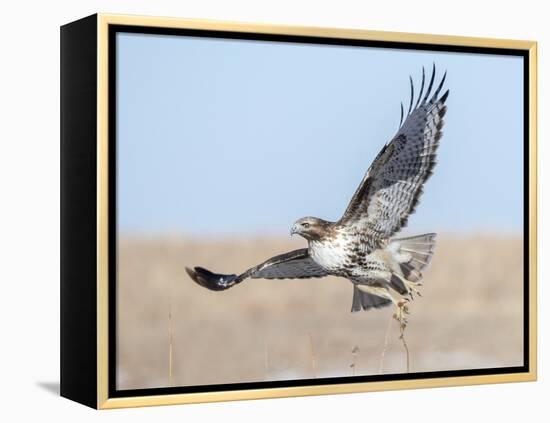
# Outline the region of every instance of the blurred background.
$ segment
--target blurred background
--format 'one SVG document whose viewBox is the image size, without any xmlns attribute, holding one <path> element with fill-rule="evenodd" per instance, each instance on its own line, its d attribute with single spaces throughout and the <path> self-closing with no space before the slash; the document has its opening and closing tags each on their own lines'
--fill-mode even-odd
<svg viewBox="0 0 550 423">
<path fill-rule="evenodd" d="M 377 152 L 395 134 L 399 121 L 399 101 L 408 105 L 408 74 L 419 89 L 422 65 L 428 74 L 434 61 L 439 75 L 448 70 L 447 85 L 451 92 L 437 168 L 404 235 L 435 231 L 440 233 L 432 265 L 425 274 L 424 296 L 413 301 L 406 336 L 410 351 L 410 372 L 522 365 L 523 243 L 522 60 L 514 57 L 206 39 L 186 37 L 123 34 L 117 38 L 117 195 L 118 227 L 117 334 L 118 389 L 124 389 L 405 372 L 406 359 L 391 308 L 351 314 L 352 285 L 344 279 L 330 278 L 299 281 L 250 281 L 220 294 L 198 287 L 188 278 L 183 267 L 201 265 L 218 272 L 238 273 L 276 254 L 305 246 L 305 240 L 287 238 L 293 220 L 308 214 L 331 220 L 338 219 Z"/>
</svg>

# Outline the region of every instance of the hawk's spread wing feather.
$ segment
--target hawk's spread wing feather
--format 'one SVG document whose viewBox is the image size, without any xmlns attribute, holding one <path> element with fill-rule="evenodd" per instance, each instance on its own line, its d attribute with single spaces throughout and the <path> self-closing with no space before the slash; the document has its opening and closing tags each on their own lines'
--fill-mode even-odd
<svg viewBox="0 0 550 423">
<path fill-rule="evenodd" d="M 434 93 L 430 97 L 435 77 L 435 65 L 434 65 L 428 88 L 423 98 L 425 75 L 423 68 L 421 89 L 414 107 L 414 87 L 411 78 L 411 98 L 407 115 L 394 138 L 383 147 L 373 162 L 355 193 L 339 223 L 351 227 L 356 231 L 366 233 L 371 249 L 376 248 L 380 242 L 389 238 L 400 229 L 406 225 L 409 215 L 413 213 L 422 191 L 422 186 L 429 177 L 436 162 L 436 153 L 442 133 L 443 120 L 446 110 L 445 102 L 449 93 L 448 89 L 440 96 L 445 79 L 445 74 Z M 403 105 L 401 105 L 401 120 L 403 120 Z"/>
<path fill-rule="evenodd" d="M 262 263 L 246 271 L 240 275 L 232 274 L 227 275 L 213 273 L 201 267 L 196 267 L 193 269 L 186 268 L 187 274 L 197 283 L 202 286 L 212 290 L 225 290 L 241 282 L 247 278 L 260 279 L 296 279 L 320 277 L 327 276 L 328 273 L 313 261 L 313 259 L 309 256 L 308 249 L 304 248 L 293 251 L 273 257 Z"/>
</svg>

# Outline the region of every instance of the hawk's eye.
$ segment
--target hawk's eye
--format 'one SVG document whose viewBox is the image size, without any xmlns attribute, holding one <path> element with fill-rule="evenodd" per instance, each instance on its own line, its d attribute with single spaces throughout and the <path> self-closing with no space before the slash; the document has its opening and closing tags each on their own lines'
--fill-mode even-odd
<svg viewBox="0 0 550 423">
<path fill-rule="evenodd" d="M 304 222 L 303 224 L 302 222 L 302 226 L 305 228 L 309 228 L 310 224 L 306 222 Z"/>
</svg>

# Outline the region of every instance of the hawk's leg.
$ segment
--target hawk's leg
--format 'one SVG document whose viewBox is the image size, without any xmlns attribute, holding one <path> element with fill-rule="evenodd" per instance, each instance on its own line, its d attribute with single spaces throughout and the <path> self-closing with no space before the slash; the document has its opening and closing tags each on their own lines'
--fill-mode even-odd
<svg viewBox="0 0 550 423">
<path fill-rule="evenodd" d="M 414 282 L 407 279 L 401 276 L 396 273 L 394 273 L 392 277 L 397 277 L 398 279 L 403 285 L 405 289 L 402 291 L 398 291 L 403 295 L 408 295 L 412 301 L 414 298 L 414 294 L 420 297 L 422 296 L 419 290 L 419 288 L 423 286 L 421 282 Z"/>
<path fill-rule="evenodd" d="M 357 285 L 357 288 L 362 291 L 370 294 L 389 299 L 395 306 L 396 310 L 393 316 L 400 324 L 400 329 L 402 335 L 407 323 L 406 315 L 409 314 L 408 306 L 409 300 L 408 298 L 397 299 L 392 295 L 387 287 L 370 285 L 363 285 Z M 404 279 L 401 280 L 405 283 Z"/>
</svg>

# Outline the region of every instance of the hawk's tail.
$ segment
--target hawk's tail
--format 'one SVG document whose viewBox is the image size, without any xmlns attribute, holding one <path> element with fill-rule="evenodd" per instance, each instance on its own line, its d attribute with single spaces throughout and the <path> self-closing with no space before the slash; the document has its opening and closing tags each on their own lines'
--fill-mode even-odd
<svg viewBox="0 0 550 423">
<path fill-rule="evenodd" d="M 412 282 L 419 282 L 422 278 L 422 272 L 429 264 L 433 255 L 436 235 L 435 233 L 431 233 L 404 238 L 397 238 L 391 240 L 387 248 L 399 264 L 402 273 L 404 278 Z"/>
</svg>

